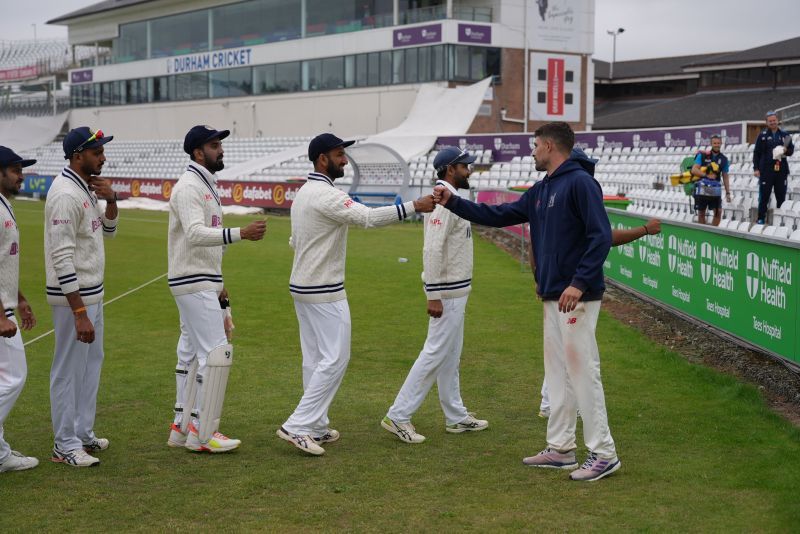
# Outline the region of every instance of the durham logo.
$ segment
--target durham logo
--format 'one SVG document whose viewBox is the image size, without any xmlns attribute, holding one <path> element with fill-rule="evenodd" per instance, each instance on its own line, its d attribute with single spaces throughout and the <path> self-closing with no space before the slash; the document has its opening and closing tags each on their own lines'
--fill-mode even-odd
<svg viewBox="0 0 800 534">
<path fill-rule="evenodd" d="M 701 274 L 703 282 L 707 284 L 711 278 L 712 270 L 712 247 L 710 243 L 704 242 L 701 245 L 701 256 L 700 258 Z"/>
</svg>

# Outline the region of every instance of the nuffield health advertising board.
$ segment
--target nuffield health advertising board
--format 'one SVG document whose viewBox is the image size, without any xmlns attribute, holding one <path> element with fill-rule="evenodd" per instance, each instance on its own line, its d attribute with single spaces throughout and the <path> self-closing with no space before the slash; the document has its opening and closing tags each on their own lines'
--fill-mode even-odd
<svg viewBox="0 0 800 534">
<path fill-rule="evenodd" d="M 620 283 L 745 340 L 791 360 L 800 361 L 798 308 L 800 301 L 797 278 L 800 274 L 800 248 L 729 235 L 708 230 L 663 224 L 661 234 L 650 236 L 610 250 L 604 269 L 606 276 Z M 611 211 L 609 217 L 613 228 L 624 229 L 643 225 L 643 219 Z"/>
</svg>

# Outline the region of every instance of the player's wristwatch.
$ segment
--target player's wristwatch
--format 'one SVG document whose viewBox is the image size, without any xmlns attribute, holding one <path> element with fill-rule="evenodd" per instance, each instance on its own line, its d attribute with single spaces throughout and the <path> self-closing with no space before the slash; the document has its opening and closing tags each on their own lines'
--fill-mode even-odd
<svg viewBox="0 0 800 534">
<path fill-rule="evenodd" d="M 230 307 L 230 302 L 228 298 L 220 298 L 219 301 L 221 309 L 226 309 Z"/>
</svg>

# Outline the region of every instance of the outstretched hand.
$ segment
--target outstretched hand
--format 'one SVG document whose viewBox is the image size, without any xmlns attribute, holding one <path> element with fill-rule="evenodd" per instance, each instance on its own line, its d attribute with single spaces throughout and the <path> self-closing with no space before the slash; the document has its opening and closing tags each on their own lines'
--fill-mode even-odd
<svg viewBox="0 0 800 534">
<path fill-rule="evenodd" d="M 432 195 L 421 197 L 414 201 L 414 208 L 415 212 L 420 213 L 427 213 L 432 212 L 436 205 L 434 199 Z"/>
<path fill-rule="evenodd" d="M 659 219 L 650 219 L 645 225 L 648 235 L 655 235 L 661 233 L 661 225 Z"/>
</svg>

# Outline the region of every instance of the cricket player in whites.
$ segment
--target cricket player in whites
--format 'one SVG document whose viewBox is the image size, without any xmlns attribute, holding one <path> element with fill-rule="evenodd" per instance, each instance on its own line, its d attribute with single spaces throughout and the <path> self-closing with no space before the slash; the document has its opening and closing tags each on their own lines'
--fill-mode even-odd
<svg viewBox="0 0 800 534">
<path fill-rule="evenodd" d="M 22 329 L 29 330 L 34 327 L 36 322 L 30 306 L 18 287 L 19 271 L 19 233 L 14 212 L 9 201 L 12 196 L 18 194 L 23 182 L 22 169 L 36 163 L 36 160 L 25 160 L 7 147 L 0 146 L 0 308 L 3 312 L 0 316 L 0 473 L 35 468 L 39 463 L 37 459 L 12 450 L 4 438 L 3 424 L 21 392 L 26 379 L 27 371 L 25 353 L 18 323 L 14 314 L 15 308 L 19 312 Z"/>
<path fill-rule="evenodd" d="M 229 342 L 232 325 L 228 296 L 223 284 L 222 257 L 227 245 L 242 240 L 258 241 L 264 237 L 266 221 L 255 221 L 243 228 L 224 228 L 220 198 L 217 191 L 215 173 L 224 168 L 222 142 L 230 133 L 227 129 L 219 131 L 209 126 L 198 125 L 190 129 L 184 139 L 184 151 L 190 156 L 191 162 L 172 190 L 169 205 L 168 258 L 168 283 L 179 310 L 181 331 L 177 348 L 178 363 L 176 369 L 177 395 L 174 418 L 168 441 L 170 447 L 185 447 L 190 450 L 216 453 L 234 450 L 241 444 L 241 440 L 228 438 L 218 430 L 233 352 Z"/>
<path fill-rule="evenodd" d="M 389 411 L 380 425 L 406 443 L 422 443 L 425 439 L 411 423 L 411 418 L 423 402 L 434 382 L 437 382 L 440 403 L 445 416 L 447 433 L 459 433 L 484 430 L 489 426 L 487 421 L 477 419 L 467 411 L 461 398 L 459 383 L 459 365 L 463 341 L 465 307 L 470 293 L 473 261 L 473 247 L 470 223 L 438 205 L 431 214 L 425 216 L 423 256 L 424 271 L 422 275 L 427 301 L 427 311 L 430 318 L 426 342 Z M 438 179 L 436 183 L 456 194 L 458 189 L 469 189 L 470 166 L 476 159 L 465 151 L 450 146 L 439 151 L 434 161 Z"/>
<path fill-rule="evenodd" d="M 54 180 L 48 192 L 45 207 L 45 234 L 44 238 L 47 300 L 52 309 L 55 334 L 55 347 L 50 378 L 51 413 L 55 439 L 51 461 L 74 467 L 98 466 L 101 460 L 89 454 L 107 449 L 110 440 L 96 437 L 94 430 L 96 400 L 104 354 L 104 316 L 103 311 L 105 252 L 103 238 L 113 238 L 116 234 L 118 219 L 117 198 L 108 181 L 99 177 L 105 162 L 104 145 L 114 139 L 99 130 L 93 131 L 86 127 L 78 127 L 67 133 L 62 144 L 68 164 Z M 106 200 L 104 209 L 99 199 Z"/>
<path fill-rule="evenodd" d="M 307 454 L 322 455 L 325 451 L 319 444 L 337 441 L 341 433 L 329 427 L 328 410 L 343 378 L 350 358 L 351 340 L 351 324 L 349 307 L 344 286 L 347 231 L 350 224 L 370 228 L 402 221 L 416 212 L 430 212 L 434 208 L 432 196 L 391 206 L 370 208 L 354 201 L 343 191 L 334 186 L 334 180 L 342 177 L 348 161 L 344 149 L 355 142 L 343 140 L 330 133 L 323 133 L 311 140 L 307 155 L 315 167 L 299 190 L 291 207 L 291 245 L 295 251 L 289 287 L 299 324 L 302 355 L 303 396 L 292 414 L 276 432 L 279 437 Z"/>
</svg>

